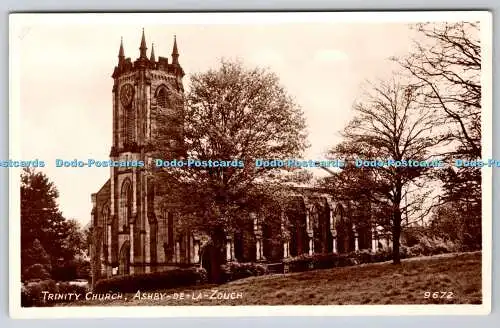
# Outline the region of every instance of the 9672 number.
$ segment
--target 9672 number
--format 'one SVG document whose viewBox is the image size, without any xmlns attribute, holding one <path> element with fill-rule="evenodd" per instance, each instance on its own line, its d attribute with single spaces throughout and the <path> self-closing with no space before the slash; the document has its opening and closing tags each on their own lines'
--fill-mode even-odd
<svg viewBox="0 0 500 328">
<path fill-rule="evenodd" d="M 453 292 L 443 291 L 439 291 L 433 292 L 427 291 L 425 292 L 424 293 L 424 298 L 427 299 L 451 299 L 454 297 L 454 293 Z"/>
</svg>

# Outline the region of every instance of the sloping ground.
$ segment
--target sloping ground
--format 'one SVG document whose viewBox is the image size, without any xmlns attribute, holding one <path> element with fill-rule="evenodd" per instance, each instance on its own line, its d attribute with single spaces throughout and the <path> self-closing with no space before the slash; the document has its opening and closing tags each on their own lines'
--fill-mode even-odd
<svg viewBox="0 0 500 328">
<path fill-rule="evenodd" d="M 482 304 L 481 283 L 481 252 L 452 254 L 432 257 L 405 259 L 400 266 L 394 265 L 389 262 L 288 274 L 278 274 L 244 279 L 219 286 L 206 286 L 195 289 L 184 289 L 161 291 L 157 293 L 141 293 L 125 295 L 122 300 L 108 301 L 85 301 L 67 304 L 72 306 L 79 305 L 124 305 L 128 306 L 141 305 L 284 305 L 379 304 Z"/>
</svg>

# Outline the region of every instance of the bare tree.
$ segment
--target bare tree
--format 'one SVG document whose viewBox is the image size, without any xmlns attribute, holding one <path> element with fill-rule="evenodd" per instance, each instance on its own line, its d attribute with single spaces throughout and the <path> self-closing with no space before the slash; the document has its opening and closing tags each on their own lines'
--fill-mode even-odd
<svg viewBox="0 0 500 328">
<path fill-rule="evenodd" d="M 416 48 L 408 57 L 397 60 L 425 91 L 424 100 L 427 106 L 432 106 L 438 110 L 448 129 L 446 136 L 453 147 L 444 151 L 444 158 L 452 161 L 456 158 L 475 161 L 481 158 L 481 56 L 481 45 L 479 36 L 480 28 L 479 23 L 471 22 L 456 22 L 458 23 L 420 24 L 415 26 L 423 38 L 416 42 Z M 444 192 L 441 198 L 441 203 L 449 203 L 460 211 L 460 215 L 469 217 L 476 226 L 481 223 L 481 168 L 473 165 L 469 167 L 450 167 L 440 172 L 438 176 L 444 183 Z"/>
<path fill-rule="evenodd" d="M 391 228 L 393 241 L 393 263 L 400 264 L 400 238 L 403 218 L 407 211 L 415 211 L 424 205 L 428 192 L 421 192 L 415 195 L 415 186 L 423 187 L 423 177 L 430 167 L 420 164 L 434 159 L 431 150 L 443 140 L 434 134 L 439 122 L 436 118 L 436 110 L 420 105 L 422 94 L 419 88 L 412 85 L 405 85 L 395 80 L 388 82 L 381 82 L 377 85 L 372 84 L 365 97 L 354 106 L 355 118 L 349 122 L 343 133 L 345 141 L 332 150 L 332 155 L 339 156 L 353 160 L 380 161 L 383 166 L 370 166 L 364 167 L 362 177 L 357 174 L 357 183 L 352 185 L 353 190 L 351 197 L 357 190 L 364 190 L 357 195 L 364 195 L 378 208 L 379 212 L 389 217 L 380 218 L 377 223 Z"/>
<path fill-rule="evenodd" d="M 415 26 L 424 38 L 420 41 L 416 41 L 416 49 L 410 56 L 397 60 L 424 88 L 426 96 L 424 100 L 428 105 L 441 109 L 443 116 L 452 127 L 449 132 L 449 137 L 458 143 L 457 151 L 458 155 L 467 155 L 474 159 L 481 158 L 481 47 L 479 37 L 479 23 L 457 22 L 459 23 L 427 24 L 420 24 Z"/>
</svg>

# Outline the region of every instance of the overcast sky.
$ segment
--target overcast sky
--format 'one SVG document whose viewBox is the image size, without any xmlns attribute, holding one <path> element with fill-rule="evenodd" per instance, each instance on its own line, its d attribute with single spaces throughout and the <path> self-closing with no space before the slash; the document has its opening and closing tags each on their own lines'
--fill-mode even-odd
<svg viewBox="0 0 500 328">
<path fill-rule="evenodd" d="M 135 60 L 139 54 L 141 28 L 145 28 L 148 56 L 154 41 L 156 56 L 170 57 L 174 35 L 176 35 L 180 54 L 179 60 L 186 73 L 185 86 L 189 75 L 216 66 L 220 58 L 238 58 L 248 65 L 267 67 L 279 75 L 282 84 L 304 110 L 307 122 L 311 147 L 303 159 L 322 159 L 325 151 L 340 140 L 338 133 L 352 116 L 351 105 L 361 93 L 365 80 L 388 77 L 395 68 L 387 58 L 407 54 L 415 35 L 405 22 L 382 23 L 350 22 L 329 23 L 237 24 L 167 24 L 152 24 L 147 20 L 135 23 L 123 20 L 105 24 L 101 20 L 94 24 L 88 24 L 53 21 L 49 24 L 29 24 L 15 32 L 19 40 L 21 131 L 21 159 L 25 160 L 38 158 L 49 163 L 44 170 L 60 191 L 60 207 L 65 217 L 77 219 L 84 224 L 90 220 L 91 203 L 90 195 L 101 187 L 109 177 L 109 168 L 55 168 L 55 159 L 60 158 L 65 160 L 94 158 L 101 161 L 109 159 L 112 131 L 112 71 L 117 62 L 118 48 L 122 36 L 126 56 Z"/>
</svg>

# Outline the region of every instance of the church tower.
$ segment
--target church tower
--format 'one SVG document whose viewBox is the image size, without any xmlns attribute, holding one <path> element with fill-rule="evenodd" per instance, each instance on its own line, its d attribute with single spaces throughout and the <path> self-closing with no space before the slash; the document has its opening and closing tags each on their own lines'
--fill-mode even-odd
<svg viewBox="0 0 500 328">
<path fill-rule="evenodd" d="M 147 167 L 150 162 L 155 139 L 160 131 L 167 139 L 169 147 L 168 151 L 173 158 L 181 156 L 183 147 L 183 81 L 184 72 L 179 62 L 179 53 L 175 36 L 172 53 L 172 61 L 160 56 L 156 59 L 153 45 L 148 59 L 145 33 L 143 29 L 139 50 L 139 57 L 134 61 L 126 57 L 122 39 L 118 53 L 118 63 L 112 74 L 114 82 L 112 91 L 113 107 L 112 147 L 110 153 L 110 159 L 114 161 L 143 161 L 145 167 L 110 167 L 109 196 L 109 214 L 103 233 L 103 250 L 106 275 L 127 274 L 153 271 L 161 256 L 158 245 L 158 222 L 155 212 L 154 198 L 155 189 Z"/>
</svg>

